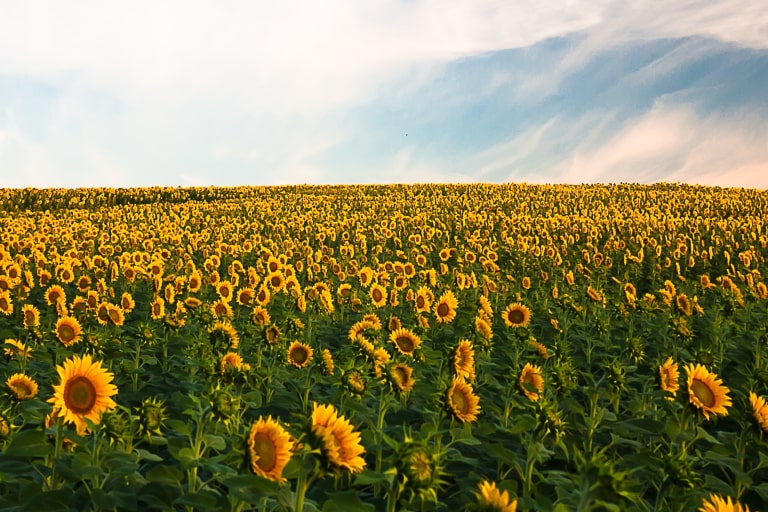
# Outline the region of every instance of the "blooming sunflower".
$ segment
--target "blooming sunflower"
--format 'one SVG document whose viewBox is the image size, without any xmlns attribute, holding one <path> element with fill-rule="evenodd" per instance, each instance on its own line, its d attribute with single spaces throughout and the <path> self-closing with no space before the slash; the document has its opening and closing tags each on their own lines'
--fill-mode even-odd
<svg viewBox="0 0 768 512">
<path fill-rule="evenodd" d="M 260 306 L 255 306 L 251 314 L 251 319 L 254 324 L 258 326 L 263 326 L 269 324 L 271 320 L 271 318 L 267 310 Z"/>
<path fill-rule="evenodd" d="M 10 292 L 6 290 L 0 290 L 0 313 L 9 316 L 13 313 L 14 307 L 13 302 L 10 296 Z"/>
<path fill-rule="evenodd" d="M 38 385 L 33 379 L 22 373 L 16 373 L 7 379 L 6 384 L 15 397 L 19 400 L 26 400 L 34 398 L 38 393 Z"/>
<path fill-rule="evenodd" d="M 440 298 L 435 305 L 434 310 L 436 320 L 440 323 L 450 323 L 456 318 L 456 310 L 458 307 L 458 301 L 452 292 L 448 289 Z"/>
<path fill-rule="evenodd" d="M 386 305 L 387 297 L 387 293 L 385 288 L 377 283 L 374 283 L 369 290 L 369 294 L 371 302 L 374 306 L 378 308 L 382 307 Z"/>
<path fill-rule="evenodd" d="M 507 306 L 502 315 L 505 325 L 512 328 L 525 327 L 530 324 L 531 312 L 527 306 L 518 303 L 514 303 Z"/>
<path fill-rule="evenodd" d="M 131 312 L 135 307 L 135 302 L 132 296 L 129 292 L 124 292 L 121 297 L 120 301 L 120 305 L 123 310 L 123 312 L 127 314 Z"/>
<path fill-rule="evenodd" d="M 479 397 L 473 393 L 472 386 L 460 378 L 456 377 L 449 388 L 446 395 L 446 403 L 449 411 L 458 419 L 463 422 L 471 422 L 475 421 L 480 410 L 479 401 Z"/>
<path fill-rule="evenodd" d="M 162 319 L 165 314 L 165 302 L 163 298 L 157 296 L 153 301 L 150 306 L 151 316 L 152 319 L 157 320 Z"/>
<path fill-rule="evenodd" d="M 22 307 L 22 314 L 24 327 L 28 329 L 38 327 L 40 323 L 40 313 L 38 309 L 33 305 L 29 304 L 24 304 Z"/>
<path fill-rule="evenodd" d="M 281 332 L 278 326 L 273 324 L 266 328 L 264 332 L 264 336 L 265 340 L 268 344 L 272 345 L 278 342 Z"/>
<path fill-rule="evenodd" d="M 475 378 L 475 371 L 474 366 L 475 358 L 474 349 L 471 342 L 467 340 L 461 340 L 455 350 L 453 360 L 454 369 L 457 375 L 469 381 L 473 381 Z"/>
<path fill-rule="evenodd" d="M 313 349 L 308 345 L 295 340 L 289 347 L 287 352 L 289 363 L 298 368 L 303 368 L 309 365 L 313 355 Z"/>
<path fill-rule="evenodd" d="M 249 370 L 251 366 L 246 363 L 244 363 L 242 357 L 238 354 L 234 352 L 227 352 L 220 360 L 220 370 L 221 374 L 225 374 L 228 370 L 232 369 L 237 370 Z"/>
<path fill-rule="evenodd" d="M 721 496 L 716 494 L 712 494 L 707 498 L 702 500 L 702 506 L 697 510 L 700 512 L 749 512 L 749 508 L 745 505 L 741 505 L 738 501 L 734 501 L 729 497 L 724 498 Z"/>
<path fill-rule="evenodd" d="M 720 415 L 728 415 L 727 407 L 732 405 L 731 399 L 727 396 L 731 389 L 723 385 L 722 380 L 718 378 L 716 374 L 709 372 L 703 365 L 697 364 L 686 364 L 688 390 L 690 403 L 701 410 L 707 420 L 711 414 Z"/>
<path fill-rule="evenodd" d="M 518 381 L 523 394 L 532 401 L 537 401 L 543 392 L 544 382 L 540 367 L 526 363 L 519 377 Z"/>
<path fill-rule="evenodd" d="M 50 306 L 52 306 L 61 301 L 66 301 L 66 295 L 64 290 L 61 286 L 57 285 L 51 285 L 46 291 L 44 296 L 47 304 Z"/>
<path fill-rule="evenodd" d="M 75 423 L 78 434 L 83 435 L 87 429 L 86 418 L 95 424 L 99 424 L 102 413 L 113 410 L 117 404 L 110 398 L 119 392 L 111 382 L 115 376 L 103 368 L 100 361 L 94 362 L 89 354 L 82 357 L 78 356 L 65 360 L 63 364 L 56 367 L 61 383 L 53 386 L 54 396 L 47 401 L 53 404 L 53 412 L 63 418 L 65 423 Z"/>
<path fill-rule="evenodd" d="M 109 320 L 116 326 L 122 326 L 125 320 L 125 316 L 122 308 L 116 305 L 112 304 L 107 304 L 107 312 Z"/>
<path fill-rule="evenodd" d="M 421 345 L 421 341 L 420 337 L 410 330 L 406 328 L 395 329 L 390 335 L 389 340 L 390 341 L 395 344 L 398 351 L 402 354 L 412 356 L 414 352 Z"/>
<path fill-rule="evenodd" d="M 692 312 L 692 308 L 690 300 L 686 294 L 679 294 L 675 299 L 675 303 L 678 310 L 686 316 L 691 316 Z"/>
<path fill-rule="evenodd" d="M 502 491 L 497 487 L 495 482 L 490 482 L 485 480 L 479 483 L 476 494 L 479 505 L 485 510 L 497 512 L 516 512 L 517 508 L 517 499 L 511 499 L 507 491 Z"/>
<path fill-rule="evenodd" d="M 417 313 L 428 312 L 431 308 L 431 291 L 427 287 L 423 286 L 418 289 L 418 290 L 414 299 L 414 307 Z"/>
<path fill-rule="evenodd" d="M 353 427 L 347 419 L 339 415 L 333 405 L 320 405 L 314 403 L 311 418 L 311 431 L 317 440 L 324 459 L 330 470 L 347 470 L 353 473 L 360 473 L 366 465 L 365 461 L 361 456 L 365 450 L 361 443 L 361 434 L 354 431 Z"/>
<path fill-rule="evenodd" d="M 4 342 L 5 345 L 8 345 L 3 351 L 6 356 L 10 358 L 15 357 L 30 359 L 32 356 L 31 354 L 32 350 L 23 343 L 15 339 L 6 339 Z"/>
<path fill-rule="evenodd" d="M 255 299 L 255 289 L 247 287 L 245 288 L 241 288 L 237 293 L 237 301 L 239 305 L 246 306 L 251 306 Z"/>
<path fill-rule="evenodd" d="M 754 392 L 750 391 L 749 396 L 750 402 L 755 420 L 757 421 L 762 430 L 768 432 L 768 405 L 763 397 L 756 395 Z"/>
<path fill-rule="evenodd" d="M 294 444 L 289 433 L 276 421 L 270 415 L 266 420 L 262 417 L 251 426 L 247 441 L 249 458 L 252 472 L 256 475 L 266 479 L 282 483 L 287 480 L 281 475 L 291 457 Z"/>
<path fill-rule="evenodd" d="M 490 340 L 493 335 L 492 329 L 490 323 L 486 319 L 479 315 L 475 319 L 475 330 L 477 334 L 488 340 Z"/>
<path fill-rule="evenodd" d="M 62 344 L 68 347 L 80 341 L 82 329 L 80 324 L 77 319 L 73 317 L 66 316 L 58 319 L 56 326 L 56 335 Z"/>
<path fill-rule="evenodd" d="M 659 367 L 660 381 L 660 385 L 661 389 L 670 393 L 676 394 L 679 388 L 679 375 L 678 364 L 673 361 L 672 357 L 670 357 Z M 673 399 L 672 397 L 668 397 L 669 399 Z"/>
<path fill-rule="evenodd" d="M 332 355 L 329 349 L 325 348 L 327 349 L 323 349 L 322 353 L 323 367 L 326 374 L 333 375 L 335 367 Z"/>
</svg>

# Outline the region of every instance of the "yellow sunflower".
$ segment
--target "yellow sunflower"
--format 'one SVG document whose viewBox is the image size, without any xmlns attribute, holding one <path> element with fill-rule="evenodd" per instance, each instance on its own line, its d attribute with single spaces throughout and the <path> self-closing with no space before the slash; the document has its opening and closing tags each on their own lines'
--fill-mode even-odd
<svg viewBox="0 0 768 512">
<path fill-rule="evenodd" d="M 676 394 L 679 388 L 679 375 L 678 364 L 670 357 L 659 367 L 660 381 L 660 385 L 661 389 L 670 393 Z M 673 399 L 672 397 L 668 397 L 669 399 Z"/>
<path fill-rule="evenodd" d="M 675 300 L 675 303 L 678 310 L 686 316 L 691 316 L 692 312 L 692 308 L 690 300 L 686 294 L 678 294 Z"/>
<path fill-rule="evenodd" d="M 458 301 L 452 292 L 449 290 L 442 295 L 435 305 L 434 310 L 436 320 L 440 323 L 450 323 L 455 319 L 458 306 Z"/>
<path fill-rule="evenodd" d="M 232 318 L 234 314 L 233 310 L 229 303 L 223 300 L 216 300 L 211 306 L 211 311 L 214 316 L 219 319 L 224 318 Z"/>
<path fill-rule="evenodd" d="M 457 375 L 469 381 L 473 381 L 475 378 L 475 371 L 474 367 L 475 359 L 474 349 L 471 342 L 467 340 L 461 340 L 455 350 L 454 354 L 453 363 L 454 369 Z"/>
<path fill-rule="evenodd" d="M 228 352 L 220 359 L 220 370 L 221 374 L 225 374 L 228 370 L 232 369 L 240 371 L 241 370 L 249 370 L 251 366 L 246 363 L 244 363 L 242 357 L 238 354 L 234 352 Z"/>
<path fill-rule="evenodd" d="M 38 327 L 40 323 L 40 313 L 38 309 L 33 305 L 29 304 L 24 304 L 22 307 L 22 314 L 24 327 L 28 329 Z"/>
<path fill-rule="evenodd" d="M 385 288 L 377 283 L 373 283 L 369 290 L 369 294 L 371 302 L 374 306 L 378 308 L 382 307 L 386 305 L 387 297 L 387 292 Z"/>
<path fill-rule="evenodd" d="M 269 344 L 272 345 L 278 342 L 281 332 L 278 326 L 273 324 L 266 328 L 264 332 L 265 341 Z"/>
<path fill-rule="evenodd" d="M 226 280 L 224 281 L 220 281 L 216 286 L 216 291 L 221 300 L 225 302 L 230 302 L 233 297 L 234 292 L 232 283 Z"/>
<path fill-rule="evenodd" d="M 519 385 L 524 395 L 532 401 L 537 401 L 543 392 L 544 382 L 542 375 L 541 368 L 527 362 L 519 377 Z"/>
<path fill-rule="evenodd" d="M 518 303 L 514 303 L 507 306 L 507 307 L 501 315 L 504 321 L 505 325 L 512 328 L 525 327 L 530 324 L 531 312 L 527 306 Z"/>
<path fill-rule="evenodd" d="M 124 313 L 130 313 L 135 307 L 135 302 L 132 296 L 129 292 L 124 292 L 121 297 L 120 301 L 120 305 Z"/>
<path fill-rule="evenodd" d="M 390 335 L 389 341 L 395 344 L 398 351 L 402 354 L 412 356 L 414 352 L 421 345 L 421 341 L 420 337 L 410 330 L 406 328 L 395 329 Z"/>
<path fill-rule="evenodd" d="M 291 364 L 297 368 L 304 368 L 308 366 L 313 356 L 313 349 L 308 345 L 295 340 L 288 349 L 288 359 Z"/>
<path fill-rule="evenodd" d="M 62 301 L 66 301 L 66 295 L 64 290 L 61 286 L 57 285 L 51 285 L 46 291 L 44 296 L 47 304 L 50 306 L 56 305 L 57 303 Z"/>
<path fill-rule="evenodd" d="M 497 487 L 495 482 L 484 481 L 480 482 L 476 494 L 479 505 L 485 510 L 497 512 L 516 512 L 517 508 L 517 499 L 511 499 L 507 491 L 502 491 Z"/>
<path fill-rule="evenodd" d="M 121 326 L 124 324 L 125 316 L 122 308 L 113 304 L 107 304 L 107 314 L 110 321 L 116 326 Z"/>
<path fill-rule="evenodd" d="M 254 324 L 258 326 L 263 326 L 269 324 L 271 320 L 271 318 L 267 310 L 260 306 L 255 306 L 251 314 L 251 319 Z"/>
<path fill-rule="evenodd" d="M 291 457 L 294 444 L 289 433 L 276 421 L 270 415 L 266 420 L 262 417 L 251 426 L 247 442 L 249 458 L 252 472 L 256 475 L 266 479 L 282 483 L 286 481 L 282 474 Z"/>
<path fill-rule="evenodd" d="M 490 323 L 486 319 L 479 315 L 475 319 L 475 330 L 477 334 L 488 340 L 492 338 L 493 334 L 492 329 Z"/>
<path fill-rule="evenodd" d="M 365 450 L 361 443 L 361 434 L 354 431 L 353 427 L 347 419 L 339 415 L 333 405 L 319 405 L 314 402 L 311 420 L 311 431 L 319 442 L 319 447 L 327 465 L 333 470 L 347 470 L 354 474 L 362 472 L 366 464 L 361 456 Z"/>
<path fill-rule="evenodd" d="M 325 348 L 322 352 L 322 356 L 324 372 L 329 375 L 331 375 L 334 373 L 335 367 L 332 355 L 329 349 Z"/>
<path fill-rule="evenodd" d="M 745 505 L 741 505 L 738 501 L 734 501 L 729 497 L 724 498 L 716 494 L 711 494 L 708 498 L 702 500 L 702 506 L 697 510 L 700 512 L 749 512 L 749 508 Z"/>
<path fill-rule="evenodd" d="M 728 415 L 727 407 L 732 405 L 731 399 L 727 396 L 731 389 L 723 385 L 722 380 L 718 378 L 716 374 L 709 372 L 703 365 L 697 364 L 686 364 L 688 390 L 690 403 L 701 410 L 707 420 L 711 414 L 720 415 Z"/>
<path fill-rule="evenodd" d="M 112 410 L 117 406 L 111 397 L 118 393 L 117 387 L 112 384 L 113 374 L 102 368 L 100 361 L 94 362 L 89 354 L 82 357 L 78 356 L 65 360 L 63 364 L 56 367 L 61 383 L 53 386 L 54 396 L 47 401 L 53 404 L 53 413 L 63 418 L 64 423 L 75 423 L 78 434 L 83 435 L 87 430 L 86 418 L 95 424 L 99 424 L 102 413 Z"/>
<path fill-rule="evenodd" d="M 428 312 L 431 308 L 431 291 L 427 287 L 423 286 L 417 290 L 414 300 L 414 307 L 417 313 Z"/>
<path fill-rule="evenodd" d="M 13 313 L 14 307 L 13 302 L 10 296 L 10 292 L 6 290 L 0 290 L 0 313 L 9 316 Z"/>
<path fill-rule="evenodd" d="M 22 373 L 16 373 L 7 379 L 6 384 L 15 397 L 19 400 L 27 400 L 36 397 L 38 393 L 38 385 L 34 380 Z"/>
<path fill-rule="evenodd" d="M 396 363 L 390 367 L 388 372 L 389 380 L 394 389 L 399 393 L 404 393 L 410 391 L 413 387 L 415 383 L 415 379 L 413 376 L 413 369 L 410 367 L 402 363 Z"/>
<path fill-rule="evenodd" d="M 768 432 L 768 405 L 763 397 L 756 395 L 754 392 L 750 391 L 749 396 L 750 402 L 755 420 L 757 421 L 762 430 Z"/>
<path fill-rule="evenodd" d="M 8 345 L 3 351 L 6 356 L 10 358 L 15 357 L 31 359 L 32 355 L 31 354 L 32 350 L 23 343 L 15 339 L 6 339 L 4 342 L 5 345 Z"/>
<path fill-rule="evenodd" d="M 239 305 L 246 306 L 251 306 L 255 299 L 255 291 L 251 288 L 246 287 L 239 290 L 237 294 L 237 301 Z"/>
<path fill-rule="evenodd" d="M 157 320 L 162 319 L 165 314 L 165 302 L 163 298 L 157 296 L 153 301 L 150 306 L 151 316 L 152 319 Z"/>
<path fill-rule="evenodd" d="M 472 422 L 476 420 L 480 410 L 479 401 L 479 397 L 473 393 L 472 386 L 460 378 L 454 378 L 452 384 L 449 388 L 446 395 L 446 403 L 449 411 L 458 419 L 463 422 Z"/>
<path fill-rule="evenodd" d="M 73 317 L 66 316 L 58 319 L 56 326 L 56 335 L 62 344 L 68 347 L 80 341 L 82 329 L 80 324 L 77 319 Z"/>
</svg>

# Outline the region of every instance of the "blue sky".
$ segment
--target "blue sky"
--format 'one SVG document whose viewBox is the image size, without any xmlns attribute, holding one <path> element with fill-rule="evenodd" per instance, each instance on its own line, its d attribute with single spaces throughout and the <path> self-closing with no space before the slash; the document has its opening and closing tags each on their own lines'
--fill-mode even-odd
<svg viewBox="0 0 768 512">
<path fill-rule="evenodd" d="M 255 185 L 306 183 L 506 182 L 565 183 L 678 181 L 714 185 L 768 188 L 768 10 L 753 0 L 679 1 L 634 0 L 444 1 L 339 0 L 267 2 L 110 2 L 106 1 L 48 2 L 4 1 L 0 25 L 0 187 Z"/>
</svg>

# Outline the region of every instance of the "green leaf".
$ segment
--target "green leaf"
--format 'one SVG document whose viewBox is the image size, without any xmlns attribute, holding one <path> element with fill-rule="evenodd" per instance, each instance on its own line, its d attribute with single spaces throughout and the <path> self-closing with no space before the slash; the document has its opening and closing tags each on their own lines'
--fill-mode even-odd
<svg viewBox="0 0 768 512">
<path fill-rule="evenodd" d="M 228 487 L 228 493 L 247 503 L 257 503 L 265 497 L 276 496 L 280 490 L 279 484 L 250 474 L 243 474 L 241 475 L 235 475 L 225 478 L 222 483 Z"/>
<path fill-rule="evenodd" d="M 70 510 L 69 503 L 69 498 L 71 495 L 71 491 L 63 490 L 57 490 L 39 494 L 26 501 L 25 505 L 22 510 L 25 512 L 38 512 L 44 509 L 46 512 L 59 511 L 66 511 Z"/>
<path fill-rule="evenodd" d="M 362 486 L 369 485 L 374 485 L 384 483 L 388 483 L 392 481 L 394 475 L 381 472 L 377 472 L 369 470 L 365 470 L 356 477 L 354 484 Z"/>
<path fill-rule="evenodd" d="M 190 425 L 183 421 L 174 419 L 166 421 L 166 425 L 171 429 L 183 436 L 192 434 L 192 429 Z"/>
<path fill-rule="evenodd" d="M 10 456 L 33 457 L 43 457 L 50 454 L 53 448 L 46 440 L 44 432 L 37 430 L 27 430 L 15 434 L 12 438 L 10 443 L 4 453 Z"/>
<path fill-rule="evenodd" d="M 224 438 L 216 435 L 209 434 L 205 436 L 205 443 L 212 449 L 218 451 L 224 451 L 226 448 L 226 442 Z"/>
<path fill-rule="evenodd" d="M 352 490 L 326 494 L 330 499 L 323 503 L 322 512 L 368 512 L 374 510 L 374 506 L 363 502 L 356 491 Z"/>
<path fill-rule="evenodd" d="M 176 499 L 174 503 L 180 505 L 185 505 L 190 506 L 197 510 L 212 510 L 217 509 L 218 496 L 210 491 L 200 491 L 195 493 L 184 495 Z"/>
<path fill-rule="evenodd" d="M 161 457 L 146 450 L 142 449 L 136 449 L 135 452 L 137 453 L 139 462 L 140 461 L 155 462 L 159 462 L 163 460 Z"/>
</svg>

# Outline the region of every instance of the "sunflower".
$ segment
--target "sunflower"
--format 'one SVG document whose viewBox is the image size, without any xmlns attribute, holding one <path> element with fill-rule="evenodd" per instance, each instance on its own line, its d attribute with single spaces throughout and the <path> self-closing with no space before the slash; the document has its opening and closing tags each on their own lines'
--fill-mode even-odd
<svg viewBox="0 0 768 512">
<path fill-rule="evenodd" d="M 109 321 L 108 306 L 108 302 L 101 302 L 96 309 L 96 318 L 99 324 L 103 326 L 107 325 Z"/>
<path fill-rule="evenodd" d="M 271 273 L 266 276 L 265 280 L 271 289 L 276 292 L 280 291 L 284 288 L 285 284 L 285 278 L 281 271 L 277 271 Z"/>
<path fill-rule="evenodd" d="M 542 375 L 541 368 L 527 362 L 518 379 L 519 385 L 524 395 L 532 401 L 537 401 L 543 392 L 544 382 Z"/>
<path fill-rule="evenodd" d="M 258 326 L 263 326 L 269 324 L 271 320 L 270 316 L 267 310 L 260 306 L 255 306 L 251 314 L 251 319 L 254 324 Z"/>
<path fill-rule="evenodd" d="M 674 394 L 676 394 L 679 388 L 679 375 L 678 364 L 670 357 L 659 367 L 660 381 L 660 386 L 662 390 Z M 674 397 L 667 397 L 671 400 Z"/>
<path fill-rule="evenodd" d="M 731 389 L 723 385 L 722 380 L 718 378 L 716 374 L 709 372 L 703 365 L 697 364 L 686 364 L 688 390 L 690 403 L 701 410 L 707 420 L 711 413 L 717 415 L 728 415 L 727 407 L 732 405 L 731 399 L 727 396 Z"/>
<path fill-rule="evenodd" d="M 255 299 L 255 289 L 247 287 L 240 289 L 237 293 L 237 301 L 239 305 L 246 306 L 251 306 Z"/>
<path fill-rule="evenodd" d="M 289 433 L 276 421 L 270 415 L 266 420 L 262 417 L 251 426 L 247 442 L 249 458 L 252 472 L 256 475 L 266 479 L 282 483 L 287 480 L 281 474 L 290 460 L 294 444 Z"/>
<path fill-rule="evenodd" d="M 68 347 L 80 341 L 82 329 L 80 324 L 77 319 L 73 317 L 66 316 L 61 318 L 57 321 L 55 333 L 57 337 L 62 344 Z"/>
<path fill-rule="evenodd" d="M 264 332 L 264 336 L 265 340 L 268 344 L 273 345 L 278 342 L 281 332 L 278 326 L 273 324 L 266 328 Z"/>
<path fill-rule="evenodd" d="M 250 365 L 244 363 L 242 357 L 238 354 L 234 352 L 227 352 L 220 360 L 220 372 L 222 375 L 231 369 L 239 371 L 246 371 L 250 369 Z"/>
<path fill-rule="evenodd" d="M 313 355 L 313 350 L 310 346 L 295 340 L 288 349 L 287 353 L 289 362 L 297 368 L 304 368 L 309 365 Z"/>
<path fill-rule="evenodd" d="M 324 372 L 329 375 L 333 375 L 335 367 L 332 355 L 329 349 L 325 348 L 322 352 L 322 356 Z"/>
<path fill-rule="evenodd" d="M 233 310 L 229 303 L 223 300 L 216 300 L 211 306 L 211 311 L 214 316 L 218 319 L 225 318 L 232 318 L 234 314 Z"/>
<path fill-rule="evenodd" d="M 216 344 L 220 341 L 227 347 L 233 349 L 238 349 L 240 338 L 234 326 L 227 322 L 218 321 L 208 330 L 212 343 Z"/>
<path fill-rule="evenodd" d="M 53 413 L 62 417 L 65 423 L 75 423 L 78 434 L 84 435 L 87 428 L 86 419 L 98 425 L 102 413 L 113 410 L 117 404 L 110 398 L 118 392 L 117 387 L 111 384 L 114 375 L 103 368 L 100 361 L 94 362 L 89 354 L 82 357 L 78 356 L 65 360 L 63 364 L 56 367 L 60 378 L 60 383 L 53 386 L 54 396 L 47 401 L 53 404 Z"/>
<path fill-rule="evenodd" d="M 517 508 L 517 499 L 511 499 L 509 495 L 508 491 L 502 491 L 498 489 L 495 482 L 490 482 L 485 480 L 479 483 L 476 494 L 479 505 L 485 510 L 497 512 L 516 512 Z"/>
<path fill-rule="evenodd" d="M 463 422 L 471 422 L 475 421 L 480 410 L 479 401 L 479 397 L 473 393 L 472 386 L 460 378 L 455 377 L 446 394 L 446 404 L 449 411 L 458 419 Z"/>
<path fill-rule="evenodd" d="M 6 356 L 10 358 L 15 357 L 30 359 L 32 350 L 23 343 L 15 339 L 6 339 L 4 342 L 5 345 L 9 345 L 3 351 Z"/>
<path fill-rule="evenodd" d="M 150 303 L 151 319 L 158 320 L 163 318 L 165 314 L 165 300 L 157 295 L 151 304 Z"/>
<path fill-rule="evenodd" d="M 121 326 L 124 324 L 125 316 L 122 308 L 113 304 L 107 304 L 107 314 L 110 321 L 116 326 Z"/>
<path fill-rule="evenodd" d="M 121 297 L 120 302 L 120 306 L 123 310 L 123 312 L 127 314 L 131 312 L 135 307 L 135 302 L 132 296 L 129 292 L 124 292 Z"/>
<path fill-rule="evenodd" d="M 749 395 L 750 403 L 752 407 L 753 415 L 755 419 L 758 423 L 762 430 L 768 432 L 768 405 L 766 402 L 765 398 L 761 397 L 750 391 Z"/>
<path fill-rule="evenodd" d="M 458 307 L 458 301 L 452 292 L 448 289 L 440 298 L 434 307 L 434 311 L 436 319 L 439 323 L 450 323 L 456 318 L 456 310 Z"/>
<path fill-rule="evenodd" d="M 15 397 L 19 400 L 26 400 L 34 398 L 38 393 L 38 385 L 34 380 L 22 373 L 16 373 L 7 379 L 6 384 Z"/>
<path fill-rule="evenodd" d="M 0 313 L 9 316 L 13 313 L 14 307 L 13 302 L 10 296 L 10 292 L 6 290 L 0 290 Z"/>
<path fill-rule="evenodd" d="M 64 290 L 61 286 L 57 285 L 51 285 L 46 291 L 44 296 L 47 304 L 50 306 L 52 306 L 62 301 L 66 301 L 66 295 Z"/>
<path fill-rule="evenodd" d="M 487 340 L 491 339 L 493 335 L 492 329 L 490 323 L 483 317 L 478 315 L 475 319 L 475 330 L 477 334 L 481 336 Z"/>
<path fill-rule="evenodd" d="M 507 307 L 501 315 L 506 325 L 511 328 L 524 327 L 528 326 L 530 324 L 531 312 L 527 306 L 518 303 L 514 303 L 507 306 Z"/>
<path fill-rule="evenodd" d="M 457 375 L 469 381 L 473 381 L 475 379 L 474 358 L 474 350 L 471 342 L 467 340 L 461 340 L 455 350 L 453 360 L 454 369 Z"/>
<path fill-rule="evenodd" d="M 745 505 L 741 505 L 738 501 L 734 501 L 729 497 L 724 498 L 716 494 L 711 494 L 708 498 L 702 500 L 702 506 L 697 510 L 700 512 L 749 512 L 749 508 Z"/>
<path fill-rule="evenodd" d="M 362 472 L 366 464 L 361 456 L 365 451 L 361 443 L 361 434 L 355 431 L 349 420 L 339 415 L 333 405 L 319 405 L 314 402 L 311 420 L 311 431 L 318 443 L 325 462 L 329 469 L 336 471 L 347 470 L 354 474 Z"/>
<path fill-rule="evenodd" d="M 418 289 L 414 301 L 414 307 L 417 313 L 427 312 L 430 311 L 432 299 L 431 298 L 431 291 L 427 287 L 423 286 Z"/>
<path fill-rule="evenodd" d="M 543 344 L 535 340 L 529 340 L 528 345 L 536 350 L 540 357 L 546 361 L 549 357 L 548 348 Z"/>
<path fill-rule="evenodd" d="M 410 330 L 406 328 L 400 328 L 392 332 L 389 338 L 390 342 L 394 343 L 398 351 L 402 354 L 412 356 L 414 352 L 421 345 L 421 341 L 420 337 Z"/>
<path fill-rule="evenodd" d="M 692 312 L 692 308 L 690 300 L 686 294 L 680 294 L 676 297 L 675 301 L 677 309 L 686 316 L 691 316 Z"/>
<path fill-rule="evenodd" d="M 396 392 L 401 393 L 405 393 L 411 390 L 415 383 L 415 379 L 413 376 L 413 368 L 402 363 L 396 363 L 390 367 L 388 373 L 389 381 Z"/>
<path fill-rule="evenodd" d="M 22 315 L 24 327 L 28 329 L 38 327 L 40 323 L 40 313 L 38 309 L 32 304 L 24 304 L 22 307 Z"/>
<path fill-rule="evenodd" d="M 219 281 L 216 286 L 216 291 L 221 301 L 230 302 L 233 297 L 234 290 L 231 281 Z"/>
<path fill-rule="evenodd" d="M 265 283 L 260 286 L 255 298 L 256 302 L 263 307 L 267 305 L 270 301 L 271 297 L 271 292 L 270 294 L 269 288 Z"/>
<path fill-rule="evenodd" d="M 387 293 L 385 288 L 377 283 L 374 283 L 369 290 L 369 294 L 371 302 L 374 306 L 378 308 L 383 307 L 386 303 L 387 297 Z"/>
</svg>

